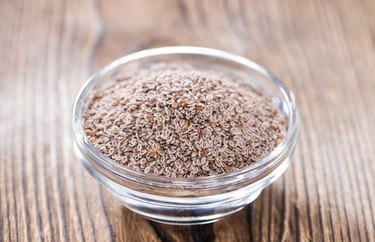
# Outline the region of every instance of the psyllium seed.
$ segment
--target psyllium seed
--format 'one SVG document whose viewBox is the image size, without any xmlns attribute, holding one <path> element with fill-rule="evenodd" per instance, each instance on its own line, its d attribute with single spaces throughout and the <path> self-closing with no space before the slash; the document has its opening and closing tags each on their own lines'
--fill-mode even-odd
<svg viewBox="0 0 375 242">
<path fill-rule="evenodd" d="M 279 109 L 273 104 L 271 97 L 242 79 L 228 74 L 206 70 L 198 70 L 188 66 L 174 66 L 160 64 L 141 70 L 130 77 L 120 79 L 114 84 L 103 90 L 98 90 L 92 94 L 89 104 L 83 115 L 83 127 L 88 140 L 101 152 L 113 160 L 133 170 L 168 177 L 199 177 L 234 172 L 262 159 L 272 151 L 279 144 L 285 133 L 285 121 Z"/>
</svg>

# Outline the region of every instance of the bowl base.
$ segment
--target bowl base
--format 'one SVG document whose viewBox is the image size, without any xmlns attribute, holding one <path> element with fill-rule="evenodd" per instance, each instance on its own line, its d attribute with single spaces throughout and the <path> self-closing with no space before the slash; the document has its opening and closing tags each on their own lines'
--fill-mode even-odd
<svg viewBox="0 0 375 242">
<path fill-rule="evenodd" d="M 181 221 L 174 220 L 175 218 L 173 220 L 160 218 L 150 217 L 142 215 L 142 216 L 151 221 L 171 225 L 179 225 L 177 226 L 186 225 L 200 225 L 213 223 L 220 220 L 226 216 L 237 212 L 243 209 L 245 207 L 241 207 L 237 209 L 228 213 L 222 214 L 221 213 L 220 217 L 214 216 L 217 218 L 211 218 L 204 219 L 197 217 L 192 217 L 187 220 L 184 218 L 185 221 L 181 220 Z"/>
<path fill-rule="evenodd" d="M 196 225 L 207 224 L 215 222 L 221 219 L 226 216 L 234 213 L 242 209 L 256 199 L 260 195 L 261 191 L 257 191 L 235 206 L 233 206 L 230 210 L 224 209 L 219 212 L 217 208 L 213 210 L 211 214 L 192 216 L 174 216 L 171 214 L 166 213 L 163 215 L 159 213 L 151 212 L 150 211 L 146 212 L 138 207 L 134 206 L 129 206 L 128 199 L 126 203 L 121 197 L 116 197 L 122 202 L 123 206 L 144 217 L 149 220 L 165 224 L 174 225 Z"/>
</svg>

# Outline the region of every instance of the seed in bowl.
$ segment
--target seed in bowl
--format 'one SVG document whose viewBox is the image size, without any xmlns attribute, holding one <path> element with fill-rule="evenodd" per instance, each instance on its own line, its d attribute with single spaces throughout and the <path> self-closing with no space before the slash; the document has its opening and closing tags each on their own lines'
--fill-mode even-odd
<svg viewBox="0 0 375 242">
<path fill-rule="evenodd" d="M 139 71 L 129 77 L 119 79 L 112 85 L 102 90 L 98 90 L 92 94 L 89 104 L 83 115 L 83 127 L 88 140 L 99 151 L 113 160 L 131 169 L 160 176 L 175 177 L 201 177 L 233 172 L 259 161 L 271 152 L 279 144 L 285 133 L 285 119 L 276 105 L 272 102 L 272 98 L 253 86 L 245 79 L 222 72 L 210 70 L 196 69 L 191 66 L 157 64 Z"/>
</svg>

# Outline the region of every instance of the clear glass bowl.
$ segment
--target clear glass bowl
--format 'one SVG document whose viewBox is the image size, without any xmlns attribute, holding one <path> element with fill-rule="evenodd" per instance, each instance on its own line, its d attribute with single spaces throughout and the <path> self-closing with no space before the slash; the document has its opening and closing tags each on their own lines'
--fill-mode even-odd
<svg viewBox="0 0 375 242">
<path fill-rule="evenodd" d="M 146 50 L 128 55 L 117 60 L 105 67 L 89 78 L 79 92 L 74 102 L 72 122 L 74 134 L 74 149 L 77 156 L 89 173 L 101 183 L 127 208 L 151 220 L 172 224 L 198 224 L 211 223 L 239 210 L 256 199 L 264 188 L 269 185 L 284 173 L 290 162 L 297 138 L 299 123 L 298 112 L 293 94 L 286 88 L 282 82 L 261 66 L 243 57 L 217 50 L 198 47 L 179 46 L 175 47 L 166 47 Z M 102 154 L 90 144 L 84 134 L 82 127 L 82 114 L 86 107 L 90 93 L 94 90 L 104 88 L 118 78 L 131 75 L 135 70 L 158 62 L 173 63 L 187 63 L 198 68 L 208 68 L 233 73 L 240 75 L 257 87 L 262 89 L 273 97 L 273 101 L 280 109 L 286 118 L 286 135 L 278 146 L 270 154 L 260 161 L 238 171 L 231 173 L 199 178 L 171 178 L 147 174 L 135 171 L 119 164 Z"/>
</svg>

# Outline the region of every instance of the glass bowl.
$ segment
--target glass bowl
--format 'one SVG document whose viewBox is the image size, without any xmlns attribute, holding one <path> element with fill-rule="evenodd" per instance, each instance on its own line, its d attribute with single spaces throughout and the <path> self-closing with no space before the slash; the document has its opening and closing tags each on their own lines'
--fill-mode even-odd
<svg viewBox="0 0 375 242">
<path fill-rule="evenodd" d="M 108 189 L 119 202 L 129 209 L 151 220 L 171 224 L 185 225 L 211 223 L 239 210 L 250 203 L 259 196 L 262 190 L 283 174 L 289 165 L 298 135 L 299 119 L 294 96 L 285 86 L 282 82 L 261 66 L 245 58 L 222 51 L 199 47 L 177 46 L 151 49 L 133 53 L 116 60 L 89 78 L 80 90 L 74 102 L 72 122 L 74 137 L 74 149 L 77 156 L 89 173 Z M 286 119 L 286 134 L 279 145 L 265 158 L 247 167 L 231 173 L 199 178 L 172 178 L 147 174 L 135 171 L 117 163 L 96 150 L 93 145 L 88 142 L 82 127 L 82 114 L 87 106 L 89 97 L 93 90 L 104 88 L 120 77 L 128 76 L 139 69 L 159 62 L 170 63 L 186 63 L 198 68 L 206 68 L 223 71 L 241 76 L 270 95 L 273 101 L 280 109 Z"/>
</svg>

